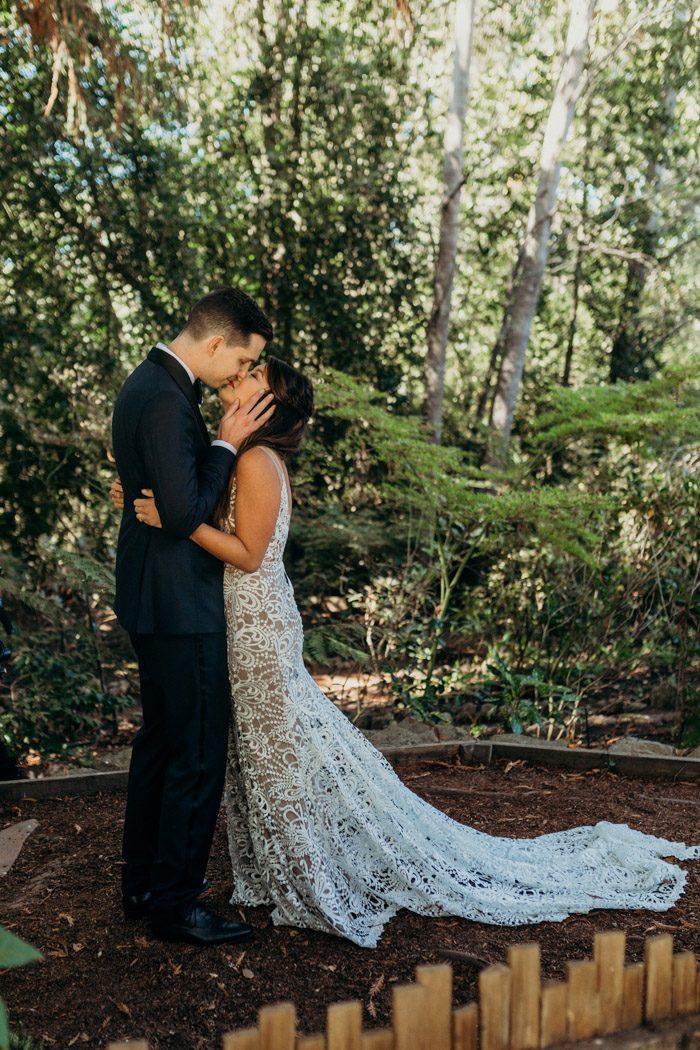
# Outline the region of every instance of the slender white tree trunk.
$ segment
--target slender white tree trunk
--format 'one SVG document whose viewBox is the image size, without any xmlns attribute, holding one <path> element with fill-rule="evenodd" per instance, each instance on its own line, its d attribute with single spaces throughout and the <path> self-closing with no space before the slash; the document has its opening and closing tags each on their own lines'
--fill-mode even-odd
<svg viewBox="0 0 700 1050">
<path fill-rule="evenodd" d="M 646 219 L 637 246 L 645 257 L 632 259 L 628 263 L 626 285 L 620 311 L 620 319 L 611 350 L 609 380 L 615 382 L 648 377 L 658 365 L 642 321 L 641 312 L 645 287 L 650 269 L 650 260 L 657 256 L 662 216 L 662 205 L 660 194 L 669 158 L 669 137 L 674 129 L 678 91 L 688 73 L 684 60 L 684 33 L 689 15 L 681 1 L 676 3 L 673 10 L 675 46 L 671 47 L 665 63 L 666 83 L 655 126 L 655 131 L 647 167 L 647 187 Z"/>
<path fill-rule="evenodd" d="M 591 25 L 595 0 L 570 0 L 570 17 L 562 65 L 547 123 L 540 158 L 537 192 L 529 213 L 522 250 L 522 265 L 504 311 L 503 354 L 490 417 L 491 443 L 487 459 L 491 464 L 501 462 L 506 452 L 511 433 L 514 411 L 522 377 L 530 331 L 536 311 L 548 255 L 548 246 L 552 217 L 556 202 L 560 172 L 560 154 L 567 139 L 582 84 L 582 74 L 587 41 Z"/>
<path fill-rule="evenodd" d="M 443 192 L 441 210 L 439 247 L 434 279 L 432 309 L 428 327 L 428 348 L 426 364 L 426 389 L 424 409 L 433 441 L 439 443 L 441 439 L 443 410 L 446 348 L 458 240 L 464 140 L 464 124 L 468 98 L 470 65 L 476 0 L 456 0 L 454 20 L 454 50 L 452 84 L 444 143 Z"/>
</svg>

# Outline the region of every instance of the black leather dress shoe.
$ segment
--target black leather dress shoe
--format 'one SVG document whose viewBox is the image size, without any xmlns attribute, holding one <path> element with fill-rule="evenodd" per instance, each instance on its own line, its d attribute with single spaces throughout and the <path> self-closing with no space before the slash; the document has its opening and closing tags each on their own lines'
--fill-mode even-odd
<svg viewBox="0 0 700 1050">
<path fill-rule="evenodd" d="M 194 905 L 186 917 L 178 920 L 164 921 L 151 917 L 151 932 L 156 939 L 168 941 L 178 941 L 203 946 L 213 946 L 232 943 L 238 943 L 252 939 L 255 935 L 255 929 L 246 924 L 221 918 L 201 905 Z"/>
</svg>

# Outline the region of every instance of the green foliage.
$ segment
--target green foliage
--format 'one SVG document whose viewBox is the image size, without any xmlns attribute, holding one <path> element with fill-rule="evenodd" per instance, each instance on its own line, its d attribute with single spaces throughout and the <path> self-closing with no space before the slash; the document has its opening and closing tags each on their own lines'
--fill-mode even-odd
<svg viewBox="0 0 700 1050">
<path fill-rule="evenodd" d="M 534 548 L 527 557 L 494 561 L 482 599 L 502 630 L 502 647 L 517 666 L 540 666 L 548 679 L 562 681 L 581 696 L 603 682 L 612 669 L 622 678 L 650 665 L 674 676 L 676 683 L 677 743 L 692 745 L 700 732 L 700 697 L 692 683 L 692 669 L 697 667 L 700 617 L 700 537 L 698 533 L 700 486 L 697 451 L 691 447 L 676 449 L 676 434 L 671 430 L 666 462 L 658 460 L 654 447 L 644 443 L 645 455 L 632 455 L 611 436 L 607 455 L 599 449 L 589 480 L 591 488 L 604 487 L 615 499 L 604 520 L 592 565 L 582 565 Z"/>
<path fill-rule="evenodd" d="M 155 339 L 173 337 L 193 301 L 215 285 L 238 283 L 258 298 L 276 322 L 276 351 L 306 369 L 314 381 L 318 408 L 309 442 L 295 468 L 296 507 L 287 560 L 307 625 L 309 658 L 368 664 L 394 682 L 395 702 L 429 719 L 439 718 L 489 672 L 491 694 L 506 695 L 505 671 L 486 672 L 487 653 L 498 653 L 514 680 L 510 705 L 559 703 L 566 689 L 581 697 L 612 667 L 624 672 L 651 663 L 677 675 L 679 731 L 688 742 L 698 734 L 698 702 L 689 683 L 697 663 L 697 436 L 699 432 L 697 233 L 697 23 L 680 8 L 627 0 L 598 13 L 588 63 L 590 75 L 564 159 L 548 268 L 530 338 L 510 474 L 495 478 L 481 470 L 490 358 L 534 185 L 536 158 L 552 90 L 552 62 L 562 31 L 557 5 L 490 5 L 478 12 L 458 248 L 446 370 L 446 446 L 428 444 L 420 416 L 451 44 L 449 6 L 411 3 L 414 33 L 393 20 L 392 5 L 332 0 L 319 20 L 308 6 L 276 0 L 230 5 L 193 20 L 187 5 L 170 4 L 167 36 L 129 0 L 102 7 L 85 1 L 88 42 L 78 36 L 71 16 L 28 30 L 25 8 L 5 5 L 0 15 L 0 436 L 0 587 L 20 623 L 13 677 L 0 688 L 0 728 L 13 747 L 71 748 L 78 737 L 115 724 L 128 645 L 115 628 L 110 610 L 116 517 L 109 502 L 109 415 L 118 386 Z M 64 65 L 58 72 L 58 98 L 49 109 L 57 50 L 48 25 L 66 37 L 66 57 L 77 63 L 72 104 Z M 566 346 L 571 346 L 571 387 L 560 388 Z M 343 598 L 346 610 L 328 613 L 328 597 Z M 644 381 L 603 385 L 610 376 Z"/>
<path fill-rule="evenodd" d="M 0 926 L 0 970 L 20 967 L 41 959 L 41 954 L 34 948 L 17 937 L 8 930 Z M 16 1044 L 14 1040 L 11 1041 L 6 1008 L 2 999 L 0 997 L 0 1050 L 11 1050 L 11 1046 Z"/>
<path fill-rule="evenodd" d="M 551 407 L 536 420 L 531 445 L 535 450 L 552 452 L 569 446 L 575 441 L 600 439 L 613 440 L 643 447 L 648 454 L 688 443 L 696 444 L 700 430 L 700 391 L 695 368 L 667 368 L 661 375 L 645 383 L 619 384 L 575 389 L 559 388 L 548 392 Z"/>
<path fill-rule="evenodd" d="M 306 630 L 304 638 L 304 654 L 306 658 L 321 666 L 328 667 L 333 657 L 337 656 L 361 665 L 367 664 L 369 658 L 364 649 L 360 648 L 357 641 L 361 641 L 361 632 L 356 624 L 351 624 L 341 633 L 338 629 L 327 626 L 322 626 Z M 358 639 L 354 645 L 349 639 Z"/>
<path fill-rule="evenodd" d="M 36 949 L 24 942 L 10 931 L 0 927 L 0 970 L 16 968 L 41 959 L 41 954 Z"/>
<path fill-rule="evenodd" d="M 43 1041 L 38 1041 L 31 1036 L 23 1033 L 20 1029 L 20 1031 L 10 1033 L 10 1037 L 9 1050 L 46 1050 L 47 1044 Z"/>
<path fill-rule="evenodd" d="M 539 540 L 570 551 L 585 560 L 587 547 L 596 541 L 589 524 L 604 505 L 603 497 L 557 489 L 535 487 L 494 491 L 492 478 L 471 465 L 460 448 L 429 444 L 419 419 L 394 415 L 382 403 L 382 395 L 346 375 L 327 369 L 317 385 L 318 418 L 322 455 L 327 455 L 332 444 L 332 456 L 347 468 L 342 472 L 352 490 L 365 504 L 373 501 L 387 511 L 412 511 L 421 516 L 430 530 L 446 538 L 451 528 L 460 531 L 451 538 L 457 548 L 474 545 L 476 550 L 495 549 L 512 539 L 513 532 L 519 536 L 537 535 Z M 334 441 L 333 429 L 340 420 L 346 424 L 339 438 Z"/>
<path fill-rule="evenodd" d="M 24 753 L 31 748 L 50 753 L 62 752 L 67 756 L 84 737 L 94 738 L 100 728 L 107 727 L 116 733 L 116 715 L 134 700 L 101 688 L 89 655 L 78 649 L 82 635 L 75 635 L 73 644 L 64 637 L 65 651 L 60 650 L 60 640 L 44 630 L 35 634 L 31 639 L 21 641 L 13 660 L 13 700 L 0 715 L 0 736 L 12 752 Z"/>
<path fill-rule="evenodd" d="M 486 667 L 490 674 L 480 681 L 480 692 L 491 708 L 491 719 L 505 726 L 510 732 L 522 734 L 527 726 L 535 729 L 536 735 L 545 735 L 548 740 L 564 731 L 569 740 L 575 739 L 579 714 L 580 697 L 567 686 L 549 682 L 539 667 L 523 673 L 513 670 L 502 657 L 497 655 Z"/>
<path fill-rule="evenodd" d="M 539 486 L 494 490 L 491 479 L 468 463 L 460 449 L 429 444 L 420 421 L 389 412 L 378 393 L 347 376 L 327 369 L 317 387 L 317 412 L 312 446 L 307 450 L 301 473 L 308 485 L 320 471 L 334 487 L 333 498 L 351 509 L 353 515 L 372 509 L 398 525 L 401 547 L 395 543 L 392 553 L 396 571 L 385 580 L 374 578 L 358 602 L 365 605 L 365 618 L 375 669 L 391 673 L 398 703 L 425 717 L 444 701 L 446 683 L 439 684 L 435 673 L 465 573 L 478 561 L 516 550 L 536 548 L 577 558 L 590 566 L 597 541 L 596 526 L 607 501 L 601 496 Z M 397 676 L 396 659 L 411 671 Z M 337 466 L 331 478 L 325 466 L 329 458 Z"/>
<path fill-rule="evenodd" d="M 420 720 L 430 723 L 438 723 L 451 722 L 451 716 L 439 708 L 444 701 L 444 682 L 438 682 L 432 674 L 428 676 L 420 667 L 409 667 L 408 673 L 401 674 L 391 671 L 390 676 L 395 709 Z M 429 660 L 429 652 L 425 655 Z"/>
<path fill-rule="evenodd" d="M 113 575 L 86 553 L 76 554 L 43 540 L 37 544 L 35 556 L 26 566 L 16 559 L 6 559 L 0 587 L 20 619 L 19 629 L 13 637 L 12 675 L 9 683 L 0 685 L 0 736 L 11 752 L 24 753 L 31 749 L 68 755 L 84 736 L 92 738 L 103 728 L 116 733 L 117 714 L 134 700 L 122 689 L 120 679 L 112 677 L 112 657 L 101 637 L 101 627 L 113 593 Z"/>
</svg>

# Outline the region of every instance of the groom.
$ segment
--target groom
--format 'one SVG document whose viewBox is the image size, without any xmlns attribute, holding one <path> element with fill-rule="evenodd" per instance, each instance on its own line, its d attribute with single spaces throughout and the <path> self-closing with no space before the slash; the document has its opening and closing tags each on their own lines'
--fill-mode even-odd
<svg viewBox="0 0 700 1050">
<path fill-rule="evenodd" d="M 200 411 L 201 382 L 215 388 L 245 375 L 273 334 L 269 320 L 250 297 L 238 289 L 224 288 L 206 295 L 192 307 L 184 328 L 170 344 L 158 343 L 125 382 L 117 398 L 113 416 L 113 449 L 124 492 L 124 506 L 117 548 L 115 615 L 129 634 L 138 659 L 144 724 L 135 737 L 130 767 L 123 842 L 122 900 L 126 918 L 150 917 L 155 937 L 204 945 L 231 943 L 252 938 L 251 926 L 221 918 L 198 903 L 223 790 L 230 711 L 230 699 L 223 598 L 223 564 L 188 539 L 200 523 L 208 521 L 227 487 L 237 448 L 246 437 L 266 421 L 273 411 L 270 394 L 242 410 L 236 401 L 221 420 L 217 439 L 210 442 Z M 163 529 L 150 529 L 135 517 L 134 502 L 146 487 L 154 490 Z"/>
</svg>

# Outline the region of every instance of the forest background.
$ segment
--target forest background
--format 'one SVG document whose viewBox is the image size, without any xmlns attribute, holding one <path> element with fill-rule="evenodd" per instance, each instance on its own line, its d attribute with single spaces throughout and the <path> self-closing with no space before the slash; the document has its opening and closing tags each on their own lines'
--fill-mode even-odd
<svg viewBox="0 0 700 1050">
<path fill-rule="evenodd" d="M 9 673 L 0 683 L 0 735 L 23 766 L 40 766 L 54 755 L 85 763 L 96 743 L 118 740 L 121 715 L 136 703 L 133 657 L 111 611 L 117 516 L 109 501 L 111 407 L 121 382 L 156 340 L 175 336 L 192 301 L 214 287 L 237 283 L 258 299 L 276 324 L 272 352 L 305 369 L 315 382 L 317 407 L 309 439 L 293 470 L 296 508 L 287 565 L 307 627 L 307 655 L 318 667 L 359 671 L 381 682 L 399 714 L 466 723 L 475 735 L 499 727 L 582 741 L 590 706 L 653 695 L 669 709 L 672 742 L 691 747 L 700 741 L 700 385 L 699 11 L 694 2 L 641 0 L 478 2 L 267 0 L 156 5 L 146 0 L 5 0 L 0 6 L 0 591 L 16 628 Z M 205 408 L 213 424 L 218 409 L 212 393 Z"/>
</svg>

